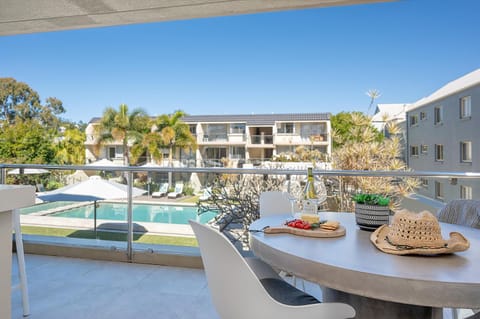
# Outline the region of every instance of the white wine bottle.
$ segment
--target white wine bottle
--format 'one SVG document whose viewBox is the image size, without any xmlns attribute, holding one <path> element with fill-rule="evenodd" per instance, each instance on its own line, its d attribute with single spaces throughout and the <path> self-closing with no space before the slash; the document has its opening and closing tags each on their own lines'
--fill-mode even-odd
<svg viewBox="0 0 480 319">
<path fill-rule="evenodd" d="M 303 213 L 308 214 L 316 214 L 317 212 L 317 196 L 314 183 L 313 171 L 313 167 L 308 167 L 307 170 L 307 181 L 303 191 L 302 210 Z"/>
</svg>

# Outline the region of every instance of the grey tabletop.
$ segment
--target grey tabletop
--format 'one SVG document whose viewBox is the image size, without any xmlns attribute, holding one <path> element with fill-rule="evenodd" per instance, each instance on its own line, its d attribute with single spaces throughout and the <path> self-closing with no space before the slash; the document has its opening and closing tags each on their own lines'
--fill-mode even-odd
<svg viewBox="0 0 480 319">
<path fill-rule="evenodd" d="M 250 245 L 255 254 L 270 264 L 293 273 L 298 276 L 331 288 L 366 297 L 414 305 L 438 307 L 480 308 L 480 230 L 461 226 L 441 223 L 443 237 L 448 238 L 451 231 L 461 232 L 470 242 L 470 249 L 452 254 L 431 256 L 403 256 L 387 254 L 377 249 L 370 241 L 371 232 L 360 230 L 356 224 L 353 213 L 329 213 L 321 212 L 321 219 L 338 220 L 346 229 L 346 236 L 334 238 L 314 238 L 283 234 L 265 234 L 257 231 L 250 234 Z M 278 226 L 292 217 L 286 214 L 262 218 L 251 224 L 250 229 L 261 229 L 265 226 Z"/>
</svg>

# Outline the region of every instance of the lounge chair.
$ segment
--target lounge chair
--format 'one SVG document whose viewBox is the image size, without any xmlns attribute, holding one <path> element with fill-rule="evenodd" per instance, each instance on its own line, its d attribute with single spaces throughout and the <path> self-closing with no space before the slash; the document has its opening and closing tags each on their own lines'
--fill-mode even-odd
<svg viewBox="0 0 480 319">
<path fill-rule="evenodd" d="M 176 198 L 181 196 L 183 191 L 183 184 L 179 183 L 180 184 L 176 184 L 175 189 L 174 191 L 167 194 L 167 197 L 170 198 Z"/>
<path fill-rule="evenodd" d="M 155 192 L 154 192 L 150 195 L 153 197 L 161 197 L 166 195 L 168 191 L 168 183 L 163 183 L 160 187 L 159 191 Z"/>
<path fill-rule="evenodd" d="M 212 189 L 211 187 L 207 187 L 206 189 L 205 187 L 203 194 L 199 197 L 199 201 L 205 201 L 210 199 L 212 195 Z"/>
</svg>

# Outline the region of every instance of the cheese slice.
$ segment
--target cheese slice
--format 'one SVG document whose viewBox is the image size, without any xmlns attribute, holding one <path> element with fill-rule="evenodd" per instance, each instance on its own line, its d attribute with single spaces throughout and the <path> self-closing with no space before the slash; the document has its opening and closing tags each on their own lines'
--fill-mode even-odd
<svg viewBox="0 0 480 319">
<path fill-rule="evenodd" d="M 307 214 L 303 213 L 305 214 L 301 214 L 300 218 L 304 221 L 309 222 L 310 224 L 314 223 L 318 223 L 319 221 L 319 216 L 316 214 Z"/>
</svg>

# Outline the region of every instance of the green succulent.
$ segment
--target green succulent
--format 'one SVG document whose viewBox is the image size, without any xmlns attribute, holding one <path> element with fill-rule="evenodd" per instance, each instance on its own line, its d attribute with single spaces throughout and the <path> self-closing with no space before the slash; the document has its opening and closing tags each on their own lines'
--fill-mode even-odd
<svg viewBox="0 0 480 319">
<path fill-rule="evenodd" d="M 390 202 L 390 198 L 377 194 L 369 194 L 361 193 L 354 195 L 351 199 L 356 202 L 356 203 L 369 205 L 388 206 Z"/>
</svg>

